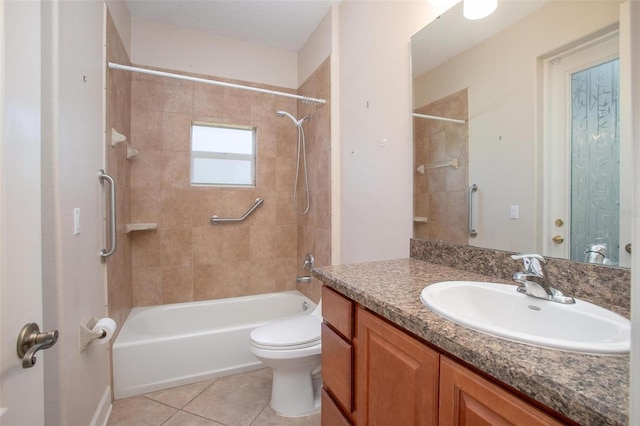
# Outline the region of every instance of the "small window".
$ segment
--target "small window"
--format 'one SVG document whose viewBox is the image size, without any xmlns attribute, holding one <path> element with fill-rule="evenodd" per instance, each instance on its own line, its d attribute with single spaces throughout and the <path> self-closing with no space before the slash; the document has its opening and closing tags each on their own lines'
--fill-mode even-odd
<svg viewBox="0 0 640 426">
<path fill-rule="evenodd" d="M 193 123 L 191 131 L 191 185 L 255 186 L 255 128 L 249 127 L 223 125 L 219 124 Z"/>
</svg>

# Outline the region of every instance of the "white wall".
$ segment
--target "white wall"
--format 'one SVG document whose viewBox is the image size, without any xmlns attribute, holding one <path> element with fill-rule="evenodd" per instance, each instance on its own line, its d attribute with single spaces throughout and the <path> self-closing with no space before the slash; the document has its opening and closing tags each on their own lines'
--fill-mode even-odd
<svg viewBox="0 0 640 426">
<path fill-rule="evenodd" d="M 342 2 L 339 7 L 339 98 L 334 103 L 339 103 L 340 173 L 340 197 L 341 234 L 340 241 L 341 263 L 348 263 L 406 257 L 409 255 L 409 241 L 412 235 L 412 154 L 412 85 L 410 71 L 410 37 L 434 17 L 429 15 L 427 2 L 407 1 L 347 1 Z"/>
<path fill-rule="evenodd" d="M 618 21 L 618 2 L 555 2 L 493 37 L 443 64 L 415 81 L 415 105 L 419 107 L 465 88 L 469 87 L 469 180 L 479 186 L 474 222 L 479 233 L 477 238 L 469 239 L 472 245 L 524 252 L 540 250 L 538 239 L 539 233 L 541 165 L 540 129 L 536 127 L 538 99 L 540 88 L 536 59 Z M 509 218 L 509 205 L 519 205 L 520 218 L 514 221 Z M 581 16 L 582 7 L 598 11 Z"/>
<path fill-rule="evenodd" d="M 631 299 L 631 318 L 632 322 L 631 353 L 630 407 L 630 418 L 629 425 L 636 425 L 640 424 L 640 372 L 640 274 L 632 272 Z M 640 3 L 636 1 L 629 1 L 629 27 L 631 36 L 630 51 L 637 53 L 632 56 L 632 61 L 630 65 L 632 75 L 636 77 L 632 83 L 631 93 L 632 103 L 632 117 L 640 117 L 640 85 L 636 76 L 640 75 L 640 55 L 636 54 L 640 51 Z M 632 244 L 635 248 L 640 246 L 640 215 L 636 212 L 640 212 L 640 167 L 635 166 L 634 171 L 634 181 L 633 212 L 635 212 L 633 219 L 633 240 Z M 635 119 L 633 123 L 632 133 L 633 147 L 633 164 L 640 164 L 640 120 Z M 640 267 L 640 251 L 636 249 L 632 253 L 632 271 L 638 271 Z"/>
<path fill-rule="evenodd" d="M 298 66 L 297 64 L 298 87 L 304 83 L 330 55 L 332 50 L 332 14 L 330 10 L 324 17 L 298 53 Z"/>
<path fill-rule="evenodd" d="M 99 169 L 103 167 L 104 121 L 104 2 L 64 1 L 60 2 L 43 2 L 43 119 L 42 146 L 43 188 L 43 275 L 44 317 L 47 328 L 59 330 L 60 336 L 56 346 L 48 350 L 45 362 L 45 417 L 47 424 L 87 425 L 98 411 L 110 407 L 108 354 L 106 345 L 93 344 L 84 352 L 80 354 L 79 327 L 87 315 L 104 316 L 106 311 L 106 291 L 105 268 L 100 262 L 98 254 L 102 246 L 101 191 L 97 176 Z M 81 208 L 81 234 L 73 235 L 73 208 Z"/>
<path fill-rule="evenodd" d="M 297 76 L 297 54 L 286 50 L 271 48 L 257 44 L 237 40 L 140 19 L 132 18 L 130 59 L 133 64 L 239 80 L 295 89 L 299 86 Z"/>
</svg>

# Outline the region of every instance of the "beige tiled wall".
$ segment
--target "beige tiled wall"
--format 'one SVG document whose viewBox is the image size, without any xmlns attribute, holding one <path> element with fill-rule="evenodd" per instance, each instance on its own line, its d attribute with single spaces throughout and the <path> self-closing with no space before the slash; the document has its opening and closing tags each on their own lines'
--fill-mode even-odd
<svg viewBox="0 0 640 426">
<path fill-rule="evenodd" d="M 424 164 L 426 169 L 424 175 L 414 171 L 414 216 L 427 217 L 427 223 L 414 222 L 414 238 L 440 240 L 456 244 L 468 244 L 468 213 L 467 200 L 468 178 L 468 100 L 466 89 L 414 110 L 416 113 L 467 120 L 467 124 L 462 124 L 418 118 L 414 118 L 414 167 Z M 456 158 L 459 162 L 459 167 L 455 169 L 451 167 L 429 169 L 430 166 L 444 164 Z"/>
<path fill-rule="evenodd" d="M 125 226 L 129 219 L 130 185 L 130 160 L 126 160 L 126 147 L 125 143 L 116 144 L 115 148 L 111 146 L 111 129 L 115 128 L 118 132 L 128 137 L 130 136 L 131 126 L 130 100 L 131 96 L 131 73 L 119 72 L 107 70 L 107 100 L 106 123 L 107 127 L 106 142 L 106 172 L 112 176 L 116 182 L 117 250 L 107 261 L 108 281 L 108 315 L 114 319 L 117 324 L 123 324 L 132 306 L 131 263 L 129 240 L 125 231 Z M 111 16 L 107 18 L 107 56 L 108 61 L 124 64 L 129 64 L 129 60 Z"/>
<path fill-rule="evenodd" d="M 317 235 L 327 234 L 328 218 L 316 219 L 328 213 L 328 175 L 328 133 L 330 116 L 328 105 L 313 107 L 312 129 L 307 134 L 310 175 L 314 208 L 313 218 L 299 219 L 291 206 L 295 171 L 297 130 L 288 119 L 276 117 L 276 111 L 282 109 L 300 117 L 304 112 L 295 99 L 146 75 L 137 73 L 131 75 L 131 142 L 141 153 L 131 160 L 131 185 L 130 222 L 157 222 L 158 230 L 130 232 L 133 306 L 137 306 L 219 298 L 295 289 L 300 260 L 300 230 L 309 228 L 314 242 Z M 253 126 L 257 128 L 257 180 L 255 188 L 191 187 L 189 179 L 190 153 L 190 123 L 199 121 Z M 264 204 L 242 223 L 212 225 L 209 220 L 214 213 L 222 217 L 239 217 L 249 208 L 257 197 L 264 198 Z M 328 60 L 309 81 L 309 90 L 329 95 Z M 328 241 L 312 248 L 321 252 L 320 259 L 327 259 Z M 315 141 L 320 139 L 324 145 L 320 148 Z M 281 88 L 267 87 L 274 90 L 285 91 Z M 317 182 L 326 177 L 326 183 Z"/>
</svg>

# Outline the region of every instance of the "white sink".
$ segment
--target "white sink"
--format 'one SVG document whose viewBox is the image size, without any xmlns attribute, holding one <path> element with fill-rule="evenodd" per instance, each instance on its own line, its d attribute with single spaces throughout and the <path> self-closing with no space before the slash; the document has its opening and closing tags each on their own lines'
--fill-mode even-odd
<svg viewBox="0 0 640 426">
<path fill-rule="evenodd" d="M 437 283 L 426 287 L 421 291 L 421 300 L 429 309 L 454 322 L 491 335 L 523 343 L 575 352 L 605 354 L 623 354 L 630 352 L 630 321 L 615 313 L 588 302 L 577 299 L 575 304 L 563 304 L 539 299 L 517 292 L 514 285 L 468 281 L 449 281 Z"/>
</svg>

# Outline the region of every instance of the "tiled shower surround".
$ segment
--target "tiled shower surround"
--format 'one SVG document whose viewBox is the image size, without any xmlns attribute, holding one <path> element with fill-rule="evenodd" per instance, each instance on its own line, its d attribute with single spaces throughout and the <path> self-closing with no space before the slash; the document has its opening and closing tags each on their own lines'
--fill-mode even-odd
<svg viewBox="0 0 640 426">
<path fill-rule="evenodd" d="M 315 207 L 326 207 L 328 189 L 312 191 L 314 207 L 308 218 L 299 220 L 292 206 L 296 161 L 297 130 L 290 120 L 276 117 L 276 111 L 283 109 L 298 116 L 297 100 L 278 98 L 269 95 L 135 73 L 132 77 L 132 144 L 141 152 L 131 162 L 131 222 L 158 222 L 158 230 L 131 233 L 133 300 L 134 306 L 161 304 L 228 297 L 295 289 L 295 281 L 304 253 L 299 256 L 298 249 L 308 238 L 313 246 L 316 235 L 313 225 L 318 215 Z M 190 186 L 190 126 L 193 121 L 251 126 L 256 127 L 257 167 L 255 188 Z M 310 181 L 317 183 L 320 178 L 328 181 L 328 162 L 318 158 L 328 154 L 328 150 L 315 149 L 315 130 L 321 124 L 314 110 L 324 109 L 327 105 L 307 108 L 314 118 L 305 124 Z M 241 217 L 259 196 L 265 203 L 243 222 L 212 225 L 209 218 L 215 214 L 221 217 Z M 329 68 L 325 65 L 318 71 L 325 74 Z M 317 141 L 329 143 L 327 139 L 320 137 Z"/>
<path fill-rule="evenodd" d="M 425 173 L 421 174 L 414 170 L 414 217 L 427 217 L 427 223 L 414 221 L 414 237 L 446 241 L 457 244 L 466 244 L 468 240 L 467 225 L 468 219 L 467 206 L 468 172 L 468 123 L 463 124 L 419 118 L 414 118 L 414 159 L 416 168 L 421 165 L 425 165 Z M 416 109 L 416 113 L 456 119 L 468 120 L 468 95 L 465 89 Z M 448 163 L 454 159 L 458 159 L 459 165 L 457 169 L 452 167 L 432 167 Z"/>
<path fill-rule="evenodd" d="M 123 198 L 119 203 L 118 238 L 119 254 L 109 261 L 109 312 L 122 312 L 125 320 L 129 307 L 222 298 L 286 290 L 299 289 L 315 300 L 319 299 L 320 287 L 318 282 L 296 286 L 296 277 L 302 274 L 302 263 L 307 252 L 314 254 L 317 265 L 330 264 L 330 60 L 328 59 L 295 91 L 279 87 L 258 85 L 262 88 L 327 99 L 327 104 L 314 106 L 290 98 L 136 73 L 108 70 L 108 81 L 120 86 L 121 78 L 130 78 L 130 129 L 127 140 L 140 153 L 123 164 L 119 157 L 109 156 L 109 166 L 119 169 L 118 186 Z M 193 121 L 239 125 L 256 127 L 256 186 L 252 188 L 196 186 L 190 185 L 190 126 Z M 292 204 L 296 164 L 297 129 L 289 119 L 276 117 L 277 110 L 284 110 L 298 117 L 311 113 L 312 119 L 304 123 L 311 199 L 311 208 L 307 216 L 297 216 Z M 265 202 L 243 222 L 213 225 L 210 216 L 241 217 L 259 196 Z M 125 232 L 126 223 L 158 223 L 157 230 Z M 124 115 L 127 108 L 108 99 L 108 117 Z M 126 96 L 127 87 L 110 87 L 107 96 Z M 251 83 L 200 75 L 193 76 L 247 85 Z M 119 279 L 127 270 L 131 270 L 129 278 Z M 108 126 L 119 121 L 113 118 L 108 118 Z M 118 61 L 128 63 L 121 56 Z"/>
</svg>

